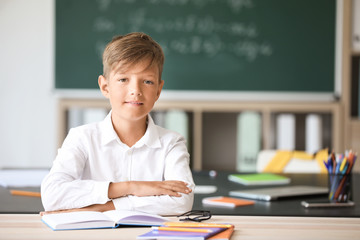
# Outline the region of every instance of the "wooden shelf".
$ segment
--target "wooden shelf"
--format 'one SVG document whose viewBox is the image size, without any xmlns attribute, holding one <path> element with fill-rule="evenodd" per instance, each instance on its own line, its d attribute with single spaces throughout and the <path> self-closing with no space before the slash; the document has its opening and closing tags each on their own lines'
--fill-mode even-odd
<svg viewBox="0 0 360 240">
<path fill-rule="evenodd" d="M 253 102 L 246 101 L 236 102 L 213 102 L 209 101 L 195 102 L 171 101 L 157 101 L 153 111 L 181 110 L 192 113 L 192 146 L 192 168 L 195 170 L 200 170 L 204 167 L 202 163 L 203 159 L 202 153 L 204 148 L 203 143 L 203 131 L 207 131 L 203 125 L 203 115 L 206 113 L 239 113 L 245 111 L 254 111 L 259 112 L 262 117 L 262 147 L 269 150 L 273 144 L 271 115 L 279 113 L 327 113 L 331 115 L 332 121 L 331 131 L 332 141 L 332 147 L 335 149 L 341 149 L 341 117 L 340 104 L 337 102 Z M 58 115 L 59 117 L 58 142 L 60 146 L 66 136 L 67 122 L 67 111 L 72 108 L 100 108 L 111 109 L 107 99 L 59 99 Z"/>
</svg>

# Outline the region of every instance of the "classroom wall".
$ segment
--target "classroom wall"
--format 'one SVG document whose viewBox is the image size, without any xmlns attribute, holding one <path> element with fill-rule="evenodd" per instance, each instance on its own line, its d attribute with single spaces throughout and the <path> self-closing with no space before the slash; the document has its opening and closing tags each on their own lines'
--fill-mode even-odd
<svg viewBox="0 0 360 240">
<path fill-rule="evenodd" d="M 50 167 L 56 153 L 56 99 L 53 92 L 54 74 L 54 0 L 0 0 L 0 102 L 1 117 L 0 122 L 0 168 L 5 167 Z"/>
<path fill-rule="evenodd" d="M 54 158 L 56 150 L 56 106 L 53 92 L 54 74 L 54 0 L 0 0 L 0 80 L 1 84 L 0 91 L 0 109 L 1 113 L 0 124 L 0 168 L 5 167 L 46 167 L 50 166 Z"/>
</svg>

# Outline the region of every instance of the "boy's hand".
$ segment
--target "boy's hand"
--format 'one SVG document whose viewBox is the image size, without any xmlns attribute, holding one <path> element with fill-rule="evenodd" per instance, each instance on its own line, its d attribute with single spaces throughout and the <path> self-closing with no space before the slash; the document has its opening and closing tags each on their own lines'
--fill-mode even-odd
<svg viewBox="0 0 360 240">
<path fill-rule="evenodd" d="M 176 197 L 180 197 L 182 195 L 179 193 L 189 194 L 192 190 L 188 188 L 186 183 L 181 181 L 134 181 L 132 182 L 131 183 L 131 195 L 138 196 L 152 196 L 167 195 Z"/>
<path fill-rule="evenodd" d="M 111 183 L 109 187 L 109 198 L 116 198 L 128 195 L 132 195 L 141 197 L 144 196 L 152 196 L 167 195 L 176 197 L 180 197 L 182 195 L 179 193 L 189 194 L 192 190 L 186 186 L 188 185 L 185 182 L 173 180 L 167 181 L 134 181 L 126 182 L 127 186 L 122 185 L 125 183 Z"/>
</svg>

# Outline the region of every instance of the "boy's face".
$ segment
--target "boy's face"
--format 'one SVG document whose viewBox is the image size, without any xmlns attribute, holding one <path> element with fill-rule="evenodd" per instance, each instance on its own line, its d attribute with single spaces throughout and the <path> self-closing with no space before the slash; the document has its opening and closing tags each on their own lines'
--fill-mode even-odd
<svg viewBox="0 0 360 240">
<path fill-rule="evenodd" d="M 112 115 L 118 120 L 134 121 L 145 120 L 148 114 L 152 109 L 159 97 L 163 86 L 163 80 L 159 81 L 159 69 L 155 66 L 149 67 L 149 60 L 143 60 L 129 67 L 127 66 L 123 67 L 121 62 L 116 66 L 113 69 L 106 80 L 104 76 L 99 76 L 99 86 L 104 96 L 109 99 L 112 107 Z"/>
</svg>

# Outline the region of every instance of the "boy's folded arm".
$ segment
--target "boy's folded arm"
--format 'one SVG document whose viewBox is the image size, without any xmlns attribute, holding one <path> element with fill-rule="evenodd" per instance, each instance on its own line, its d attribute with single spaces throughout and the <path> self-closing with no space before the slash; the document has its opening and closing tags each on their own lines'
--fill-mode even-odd
<svg viewBox="0 0 360 240">
<path fill-rule="evenodd" d="M 80 208 L 96 204 L 104 204 L 110 200 L 107 196 L 107 191 L 109 182 L 105 181 L 83 180 L 74 180 L 70 181 L 64 180 L 64 176 L 60 176 L 63 174 L 53 174 L 44 179 L 41 189 L 42 201 L 45 211 L 49 211 L 69 209 Z"/>
<path fill-rule="evenodd" d="M 107 191 L 110 181 L 81 180 L 81 176 L 83 173 L 85 159 L 79 151 L 69 150 L 63 144 L 62 150 L 60 148 L 51 170 L 42 182 L 41 189 L 42 201 L 45 211 L 49 211 L 79 208 L 95 204 L 104 204 L 109 200 L 107 196 Z"/>
<path fill-rule="evenodd" d="M 134 181 L 124 182 L 110 183 L 109 188 L 108 197 L 111 199 L 117 198 L 130 195 L 141 197 L 148 196 L 154 196 L 167 195 L 176 197 L 180 197 L 182 192 L 183 193 L 187 194 L 193 191 L 188 187 L 186 183 L 182 181 L 172 180 L 166 181 Z"/>
<path fill-rule="evenodd" d="M 181 197 L 176 197 L 167 195 L 139 197 L 130 195 L 126 197 L 116 198 L 118 199 L 113 199 L 113 203 L 116 209 L 122 209 L 140 211 L 146 212 L 154 214 L 165 215 L 178 215 L 191 210 L 192 208 L 194 198 L 194 194 L 195 193 L 191 192 L 187 194 L 181 194 Z"/>
<path fill-rule="evenodd" d="M 87 159 L 86 151 L 83 150 L 83 143 L 77 129 L 71 129 L 61 148 L 59 150 L 49 174 L 43 179 L 41 186 L 41 190 L 42 200 L 45 211 L 50 211 L 68 209 L 80 208 L 96 204 L 104 204 L 110 200 L 108 197 L 108 188 L 110 181 L 82 180 L 81 178 L 83 174 Z"/>
<path fill-rule="evenodd" d="M 195 184 L 194 183 L 189 165 L 189 154 L 186 147 L 185 139 L 180 135 L 173 144 L 169 145 L 169 150 L 165 158 L 164 181 L 180 181 L 186 183 L 187 188 L 192 190 L 188 193 L 180 192 L 181 197 L 167 195 L 142 197 L 134 196 L 129 196 L 128 198 L 133 210 L 150 212 L 155 214 L 166 215 L 177 215 L 191 210 L 193 205 Z M 115 200 L 114 202 L 115 208 L 121 207 L 117 201 L 127 201 L 125 200 Z"/>
</svg>

